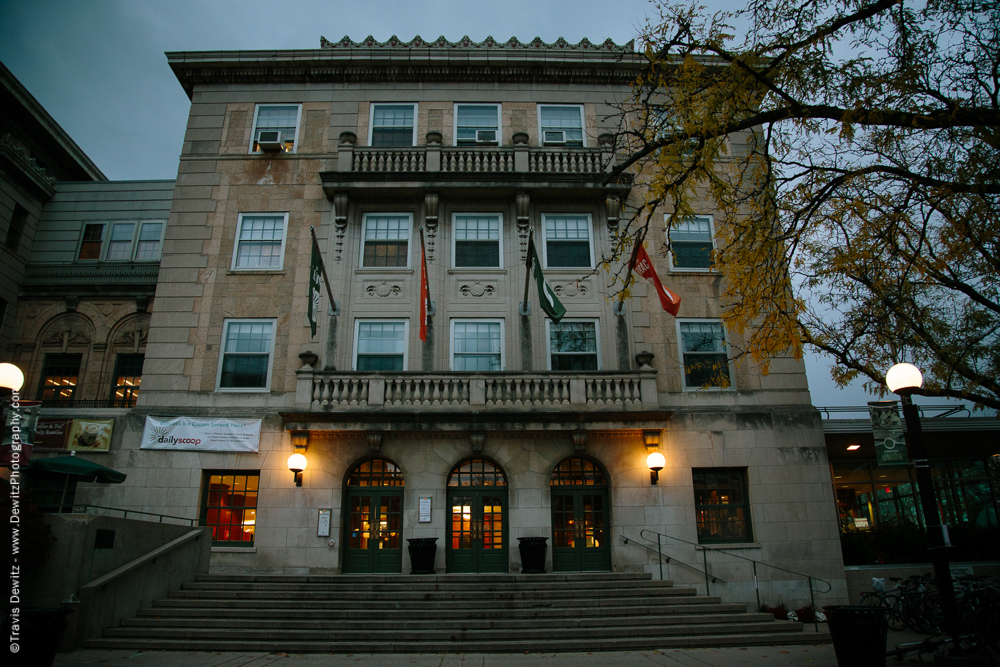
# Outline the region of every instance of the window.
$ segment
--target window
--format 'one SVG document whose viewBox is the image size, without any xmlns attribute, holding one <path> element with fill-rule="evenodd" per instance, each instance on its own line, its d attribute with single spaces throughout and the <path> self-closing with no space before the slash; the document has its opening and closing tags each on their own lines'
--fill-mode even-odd
<svg viewBox="0 0 1000 667">
<path fill-rule="evenodd" d="M 501 268 L 502 248 L 502 218 L 500 214 L 455 214 L 453 227 L 454 231 L 454 267 L 459 268 Z"/>
<path fill-rule="evenodd" d="M 573 321 L 564 319 L 558 323 L 547 320 L 549 369 L 555 371 L 581 371 L 600 370 L 599 339 L 597 321 Z"/>
<path fill-rule="evenodd" d="M 39 400 L 48 401 L 72 401 L 78 384 L 82 357 L 78 354 L 48 354 L 45 358 L 42 381 L 38 396 Z"/>
<path fill-rule="evenodd" d="M 704 468 L 692 470 L 696 517 L 699 543 L 726 542 L 753 542 L 750 516 L 750 506 L 747 489 L 746 469 L 734 468 Z"/>
<path fill-rule="evenodd" d="M 405 268 L 409 266 L 409 238 L 412 224 L 410 214 L 365 214 L 364 223 L 362 258 L 362 267 L 392 267 Z"/>
<path fill-rule="evenodd" d="M 684 377 L 685 389 L 714 388 L 728 388 L 731 384 L 723 325 L 717 321 L 678 321 L 679 336 Z"/>
<path fill-rule="evenodd" d="M 233 270 L 282 270 L 288 214 L 240 214 L 232 267 Z"/>
<path fill-rule="evenodd" d="M 538 109 L 541 143 L 546 146 L 556 146 L 560 145 L 582 147 L 586 145 L 583 130 L 583 107 L 579 105 L 539 105 Z"/>
<path fill-rule="evenodd" d="M 105 259 L 109 261 L 127 261 L 131 259 L 131 251 L 132 243 L 135 227 L 135 223 L 115 223 L 111 225 L 111 234 Z"/>
<path fill-rule="evenodd" d="M 593 248 L 591 240 L 590 215 L 543 215 L 544 252 L 546 268 L 591 268 L 593 264 Z"/>
<path fill-rule="evenodd" d="M 134 261 L 154 261 L 160 259 L 161 245 L 165 224 L 161 222 L 145 222 L 140 225 L 139 237 L 137 241 Z"/>
<path fill-rule="evenodd" d="M 19 249 L 21 239 L 26 222 L 28 214 L 27 210 L 20 205 L 15 203 L 10 224 L 8 228 L 6 239 L 6 246 L 16 253 Z"/>
<path fill-rule="evenodd" d="M 257 105 L 252 133 L 250 153 L 261 152 L 258 143 L 261 131 L 279 131 L 281 140 L 284 145 L 284 152 L 295 152 L 295 145 L 297 138 L 297 131 L 300 117 L 301 105 L 297 104 L 283 105 Z"/>
<path fill-rule="evenodd" d="M 123 354 L 118 356 L 114 375 L 115 381 L 111 397 L 113 407 L 134 407 L 138 396 L 144 360 L 144 354 Z"/>
<path fill-rule="evenodd" d="M 407 355 L 406 347 L 408 330 L 408 320 L 388 321 L 355 320 L 355 360 L 354 369 L 358 371 L 402 371 L 406 369 Z"/>
<path fill-rule="evenodd" d="M 274 320 L 225 320 L 223 328 L 223 340 L 218 380 L 218 388 L 224 390 L 265 390 L 269 388 L 271 368 L 270 360 L 273 347 Z"/>
<path fill-rule="evenodd" d="M 405 103 L 407 104 L 372 104 L 369 128 L 369 145 L 375 147 L 408 147 L 416 144 L 416 127 L 415 123 L 417 104 Z"/>
<path fill-rule="evenodd" d="M 669 230 L 671 270 L 706 270 L 712 268 L 713 230 L 711 216 L 696 216 L 680 222 L 677 227 Z"/>
<path fill-rule="evenodd" d="M 159 261 L 160 251 L 165 223 L 161 221 L 140 222 L 130 221 L 124 222 L 85 224 L 78 256 L 78 260 L 131 261 Z"/>
<path fill-rule="evenodd" d="M 500 105 L 494 104 L 455 104 L 455 145 L 500 145 Z"/>
<path fill-rule="evenodd" d="M 504 371 L 504 360 L 503 339 L 504 333 L 502 320 L 452 320 L 452 355 L 451 366 L 453 371 Z"/>
<path fill-rule="evenodd" d="M 213 545 L 230 546 L 253 546 L 259 483 L 259 471 L 220 471 L 206 473 L 201 511 L 202 517 L 202 524 L 211 528 Z"/>
<path fill-rule="evenodd" d="M 78 260 L 99 260 L 101 257 L 105 224 L 86 224 L 84 227 L 83 235 L 78 255 Z"/>
</svg>

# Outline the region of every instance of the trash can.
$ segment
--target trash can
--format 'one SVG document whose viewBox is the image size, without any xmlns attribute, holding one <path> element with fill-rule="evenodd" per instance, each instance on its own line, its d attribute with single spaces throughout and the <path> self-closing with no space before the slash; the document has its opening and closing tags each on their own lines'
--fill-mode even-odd
<svg viewBox="0 0 1000 667">
<path fill-rule="evenodd" d="M 60 640 L 67 625 L 67 616 L 74 610 L 62 608 L 21 608 L 19 620 L 19 639 L 10 643 L 18 646 L 19 652 L 11 656 L 4 664 L 16 666 L 23 665 L 27 667 L 50 667 L 53 663 Z M 0 627 L 7 638 L 12 636 L 12 617 L 8 606 L 3 611 L 8 613 Z"/>
<path fill-rule="evenodd" d="M 547 537 L 519 537 L 519 550 L 522 563 L 522 573 L 545 573 L 545 560 L 547 545 Z"/>
<path fill-rule="evenodd" d="M 434 564 L 436 552 L 436 540 L 439 538 L 412 538 L 408 539 L 408 547 L 411 563 L 411 574 L 435 574 Z"/>
<path fill-rule="evenodd" d="M 839 667 L 884 667 L 886 662 L 886 645 L 889 609 L 885 607 L 876 607 L 856 605 L 836 605 L 824 607 Z"/>
</svg>

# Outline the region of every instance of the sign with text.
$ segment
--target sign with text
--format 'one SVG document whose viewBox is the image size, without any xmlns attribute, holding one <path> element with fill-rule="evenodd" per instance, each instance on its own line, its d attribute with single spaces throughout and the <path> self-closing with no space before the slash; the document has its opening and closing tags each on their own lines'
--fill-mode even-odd
<svg viewBox="0 0 1000 667">
<path fill-rule="evenodd" d="M 207 419 L 187 417 L 159 418 L 147 416 L 141 442 L 140 449 L 216 452 L 258 452 L 262 419 Z"/>
<path fill-rule="evenodd" d="M 909 465 L 909 459 L 906 447 L 897 403 L 893 401 L 868 402 L 874 438 L 877 466 L 882 468 L 891 467 L 904 467 Z"/>
</svg>

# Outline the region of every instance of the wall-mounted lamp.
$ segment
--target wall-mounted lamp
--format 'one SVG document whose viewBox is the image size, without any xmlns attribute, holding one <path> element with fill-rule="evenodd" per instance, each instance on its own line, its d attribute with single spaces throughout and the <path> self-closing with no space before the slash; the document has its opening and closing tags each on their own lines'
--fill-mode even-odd
<svg viewBox="0 0 1000 667">
<path fill-rule="evenodd" d="M 650 469 L 650 475 L 651 485 L 657 485 L 658 481 L 658 474 L 665 466 L 665 458 L 661 453 L 654 451 L 647 456 L 647 465 Z"/>
<path fill-rule="evenodd" d="M 0 387 L 6 387 L 11 389 L 16 393 L 22 388 L 24 380 L 24 376 L 21 370 L 15 365 L 8 363 L 0 363 Z"/>
<path fill-rule="evenodd" d="M 287 459 L 287 465 L 290 471 L 294 472 L 294 479 L 297 487 L 302 487 L 302 472 L 307 468 L 307 460 L 303 453 L 295 452 Z"/>
</svg>

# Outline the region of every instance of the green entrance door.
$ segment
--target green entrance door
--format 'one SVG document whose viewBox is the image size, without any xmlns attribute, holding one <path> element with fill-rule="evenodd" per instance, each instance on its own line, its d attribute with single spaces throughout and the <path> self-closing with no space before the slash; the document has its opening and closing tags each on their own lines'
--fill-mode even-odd
<svg viewBox="0 0 1000 667">
<path fill-rule="evenodd" d="M 446 566 L 448 572 L 505 572 L 509 570 L 508 562 L 506 520 L 508 497 L 505 477 L 498 465 L 484 459 L 470 459 L 456 466 L 449 477 L 447 500 L 450 516 L 447 539 Z"/>
<path fill-rule="evenodd" d="M 607 537 L 609 533 L 608 492 L 605 476 L 593 462 L 579 457 L 574 457 L 561 462 L 553 472 L 551 483 L 551 496 L 553 543 L 553 571 L 609 571 L 611 567 L 610 543 Z"/>
<path fill-rule="evenodd" d="M 344 543 L 346 546 L 342 569 L 343 573 L 400 573 L 402 569 L 402 537 L 403 481 L 401 473 L 396 465 L 382 458 L 362 462 L 352 473 L 348 481 L 348 488 L 345 500 L 346 514 Z"/>
</svg>

